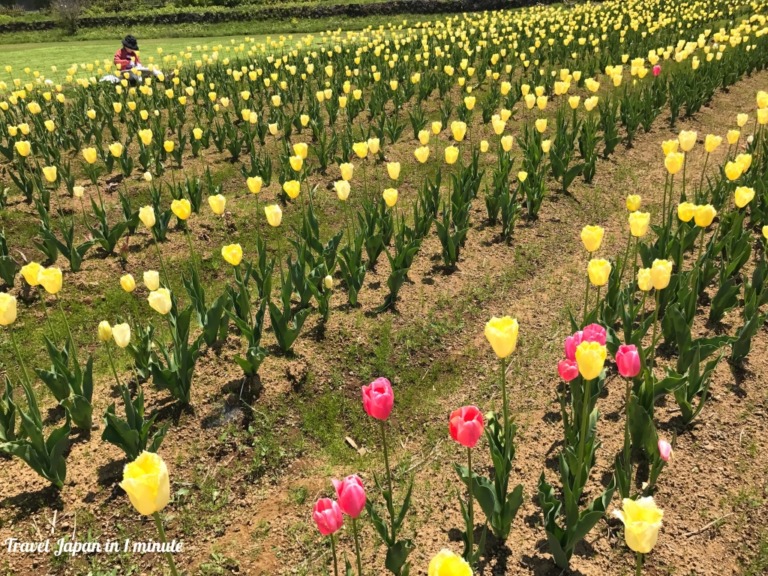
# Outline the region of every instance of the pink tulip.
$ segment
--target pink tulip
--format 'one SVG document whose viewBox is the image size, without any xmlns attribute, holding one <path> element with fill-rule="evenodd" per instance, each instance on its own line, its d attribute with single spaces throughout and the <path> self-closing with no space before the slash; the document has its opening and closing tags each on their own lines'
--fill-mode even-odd
<svg viewBox="0 0 768 576">
<path fill-rule="evenodd" d="M 564 347 L 567 360 L 575 361 L 575 352 L 578 345 L 582 342 L 583 336 L 583 331 L 578 331 L 573 334 L 565 339 Z"/>
<path fill-rule="evenodd" d="M 582 332 L 582 342 L 596 342 L 604 346 L 606 343 L 607 334 L 605 328 L 598 324 L 593 323 L 585 327 Z"/>
<path fill-rule="evenodd" d="M 654 77 L 658 77 L 660 75 L 661 71 L 661 66 L 657 64 L 653 66 L 652 71 Z"/>
<path fill-rule="evenodd" d="M 566 359 L 562 360 L 558 363 L 558 371 L 559 375 L 565 382 L 569 382 L 573 380 L 579 376 L 578 366 L 575 360 L 570 360 Z"/>
<path fill-rule="evenodd" d="M 479 409 L 474 406 L 465 406 L 452 412 L 449 421 L 449 431 L 452 438 L 459 443 L 468 448 L 474 447 L 482 434 L 484 424 L 483 417 Z"/>
<path fill-rule="evenodd" d="M 672 448 L 669 442 L 660 438 L 658 441 L 658 448 L 660 457 L 664 462 L 668 462 L 671 457 L 672 453 Z"/>
<path fill-rule="evenodd" d="M 619 373 L 626 378 L 633 378 L 638 375 L 641 369 L 641 363 L 639 354 L 635 345 L 621 345 L 616 353 L 615 357 Z"/>
<path fill-rule="evenodd" d="M 334 533 L 340 529 L 343 523 L 342 511 L 337 502 L 328 498 L 321 498 L 316 502 L 313 512 L 313 518 L 316 523 L 321 535 L 328 536 Z"/>
<path fill-rule="evenodd" d="M 353 518 L 357 518 L 360 514 L 365 506 L 366 502 L 366 494 L 361 479 L 356 475 L 351 475 L 340 481 L 333 478 L 332 482 L 336 491 L 339 506 L 342 512 Z"/>
<path fill-rule="evenodd" d="M 392 410 L 394 401 L 394 395 L 390 381 L 386 378 L 380 377 L 368 385 L 362 387 L 363 405 L 365 410 L 368 415 L 376 419 L 384 421 L 388 419 Z"/>
</svg>

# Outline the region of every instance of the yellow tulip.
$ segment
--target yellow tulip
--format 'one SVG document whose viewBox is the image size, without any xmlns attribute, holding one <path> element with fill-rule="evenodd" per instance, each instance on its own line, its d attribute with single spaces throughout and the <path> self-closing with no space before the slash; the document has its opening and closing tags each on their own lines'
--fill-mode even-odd
<svg viewBox="0 0 768 576">
<path fill-rule="evenodd" d="M 308 144 L 301 142 L 293 144 L 293 148 L 294 154 L 299 157 L 303 160 L 306 160 L 308 155 Z"/>
<path fill-rule="evenodd" d="M 574 110 L 578 109 L 580 102 L 580 97 L 578 96 L 570 96 L 568 100 L 569 106 L 570 106 L 572 110 Z"/>
<path fill-rule="evenodd" d="M 151 292 L 148 297 L 148 302 L 151 308 L 162 315 L 165 315 L 169 313 L 172 307 L 172 303 L 170 291 L 166 288 L 159 288 Z"/>
<path fill-rule="evenodd" d="M 665 158 L 665 166 L 670 175 L 674 175 L 678 173 L 682 168 L 684 163 L 685 156 L 683 153 L 675 152 L 670 152 Z"/>
<path fill-rule="evenodd" d="M 387 206 L 391 208 L 395 206 L 397 202 L 398 198 L 398 191 L 393 188 L 389 188 L 384 190 L 382 196 Z"/>
<path fill-rule="evenodd" d="M 680 143 L 680 147 L 683 152 L 688 152 L 693 149 L 696 143 L 697 135 L 697 131 L 690 131 L 684 130 L 679 133 L 678 139 Z"/>
<path fill-rule="evenodd" d="M 60 268 L 52 267 L 47 268 L 41 268 L 38 274 L 37 282 L 50 294 L 56 295 L 61 290 L 63 282 L 62 273 Z"/>
<path fill-rule="evenodd" d="M 141 141 L 144 146 L 147 146 L 151 144 L 153 137 L 153 132 L 149 129 L 143 129 L 139 130 L 138 134 Z"/>
<path fill-rule="evenodd" d="M 27 108 L 30 113 L 34 115 L 38 114 L 41 112 L 41 108 L 39 104 L 36 102 L 32 101 L 27 104 Z"/>
<path fill-rule="evenodd" d="M 299 156 L 290 156 L 289 161 L 290 165 L 294 172 L 300 172 L 303 166 L 303 159 Z"/>
<path fill-rule="evenodd" d="M 113 157 L 118 158 L 122 156 L 124 149 L 123 144 L 116 142 L 111 144 L 108 148 L 110 153 Z"/>
<path fill-rule="evenodd" d="M 51 133 L 53 133 L 54 132 L 56 127 L 54 122 L 51 120 L 46 120 L 45 122 L 44 120 L 44 125 L 47 131 Z"/>
<path fill-rule="evenodd" d="M 473 576 L 473 572 L 470 565 L 461 557 L 446 549 L 443 549 L 435 556 L 431 560 L 428 567 L 428 576 Z"/>
<path fill-rule="evenodd" d="M 633 237 L 639 238 L 644 236 L 648 231 L 650 220 L 650 213 L 645 213 L 636 211 L 629 214 L 629 220 L 628 218 L 631 233 Z"/>
<path fill-rule="evenodd" d="M 171 206 L 172 211 L 176 217 L 180 220 L 186 220 L 190 217 L 191 213 L 191 205 L 189 201 L 185 198 L 183 199 L 176 199 L 172 201 Z"/>
<path fill-rule="evenodd" d="M 604 259 L 591 259 L 587 268 L 590 283 L 598 287 L 606 285 L 609 279 L 611 270 L 611 266 L 610 262 Z"/>
<path fill-rule="evenodd" d="M 258 194 L 261 190 L 263 183 L 262 179 L 259 175 L 254 177 L 249 177 L 246 181 L 248 190 L 253 194 Z"/>
<path fill-rule="evenodd" d="M 639 554 L 649 554 L 656 544 L 659 532 L 662 525 L 663 511 L 657 507 L 652 497 L 648 496 L 634 500 L 627 498 L 622 501 L 623 511 L 615 510 L 612 514 L 623 522 L 625 529 L 625 540 L 629 548 Z"/>
<path fill-rule="evenodd" d="M 519 171 L 517 175 L 517 177 L 520 183 L 524 183 L 528 177 L 528 173 L 525 171 Z"/>
<path fill-rule="evenodd" d="M 380 142 L 379 138 L 370 138 L 367 142 L 368 147 L 368 151 L 372 154 L 377 154 L 380 150 Z"/>
<path fill-rule="evenodd" d="M 278 205 L 274 204 L 275 205 L 269 205 L 264 208 L 266 218 L 270 226 L 275 227 L 280 226 L 282 219 L 282 211 Z"/>
<path fill-rule="evenodd" d="M 33 261 L 21 267 L 20 272 L 22 276 L 28 285 L 32 287 L 39 286 L 39 281 L 38 279 L 40 271 L 44 268 L 38 263 Z"/>
<path fill-rule="evenodd" d="M 548 101 L 548 100 L 547 96 L 538 96 L 536 99 L 536 105 L 538 109 L 542 111 L 546 109 Z"/>
<path fill-rule="evenodd" d="M 603 369 L 607 354 L 606 347 L 597 342 L 581 342 L 576 349 L 575 356 L 578 369 L 581 376 L 586 380 L 592 380 L 599 376 Z"/>
<path fill-rule="evenodd" d="M 763 109 L 768 108 L 768 92 L 761 90 L 757 92 L 756 101 L 758 109 Z"/>
<path fill-rule="evenodd" d="M 195 127 L 193 130 L 193 138 L 198 141 L 202 139 L 203 134 L 203 130 L 199 127 Z"/>
<path fill-rule="evenodd" d="M 96 162 L 98 157 L 96 148 L 91 147 L 87 147 L 82 150 L 82 154 L 87 163 L 92 165 Z"/>
<path fill-rule="evenodd" d="M 768 225 L 766 225 L 762 227 L 762 234 L 765 239 L 768 240 Z"/>
<path fill-rule="evenodd" d="M 14 147 L 17 152 L 20 156 L 25 158 L 29 156 L 31 152 L 31 144 L 27 141 L 22 140 L 15 142 Z"/>
<path fill-rule="evenodd" d="M 634 212 L 639 210 L 641 206 L 641 197 L 638 195 L 628 195 L 626 199 L 626 207 L 629 212 Z"/>
<path fill-rule="evenodd" d="M 419 162 L 423 164 L 428 160 L 430 154 L 430 150 L 428 146 L 417 147 L 414 153 L 415 157 Z"/>
<path fill-rule="evenodd" d="M 662 149 L 665 156 L 667 156 L 672 153 L 678 152 L 679 146 L 679 140 L 676 139 L 672 140 L 666 140 L 662 142 Z"/>
<path fill-rule="evenodd" d="M 484 153 L 488 152 L 489 148 L 489 142 L 486 140 L 481 140 L 480 145 L 480 150 L 483 154 Z"/>
<path fill-rule="evenodd" d="M 725 166 L 724 169 L 726 176 L 730 181 L 734 181 L 740 178 L 743 172 L 741 165 L 739 163 L 732 161 L 728 161 Z"/>
<path fill-rule="evenodd" d="M 584 106 L 587 111 L 587 112 L 591 112 L 598 105 L 599 99 L 597 96 L 595 96 L 585 99 L 584 104 Z"/>
<path fill-rule="evenodd" d="M 163 143 L 163 147 L 166 153 L 171 153 L 174 151 L 175 147 L 175 143 L 172 141 L 166 141 Z"/>
<path fill-rule="evenodd" d="M 743 208 L 752 201 L 755 195 L 754 189 L 750 187 L 741 186 L 736 188 L 734 195 L 735 203 L 738 208 Z"/>
<path fill-rule="evenodd" d="M 133 292 L 136 288 L 136 283 L 133 276 L 131 274 L 127 274 L 120 277 L 120 284 L 122 289 L 128 293 Z"/>
<path fill-rule="evenodd" d="M 661 290 L 665 288 L 669 285 L 673 265 L 671 261 L 657 259 L 653 261 L 650 271 L 651 283 L 656 290 Z"/>
<path fill-rule="evenodd" d="M 276 94 L 271 97 L 271 102 L 273 107 L 280 107 L 282 103 L 281 96 Z"/>
<path fill-rule="evenodd" d="M 334 188 L 336 192 L 337 196 L 340 201 L 345 201 L 348 199 L 351 189 L 349 182 L 344 180 L 340 180 L 335 182 L 334 183 Z"/>
<path fill-rule="evenodd" d="M 737 125 L 741 128 L 745 126 L 747 124 L 749 117 L 748 115 L 744 113 L 739 113 L 741 114 L 737 114 Z"/>
<path fill-rule="evenodd" d="M 710 134 L 708 134 L 705 139 L 705 151 L 708 153 L 712 153 L 721 145 L 722 141 L 722 137 Z"/>
<path fill-rule="evenodd" d="M 154 291 L 159 289 L 160 285 L 160 277 L 158 272 L 154 270 L 148 270 L 143 273 L 143 282 L 149 291 Z"/>
<path fill-rule="evenodd" d="M 387 170 L 389 178 L 393 180 L 398 180 L 400 175 L 401 170 L 401 166 L 399 162 L 389 162 L 387 165 Z"/>
<path fill-rule="evenodd" d="M 637 279 L 638 283 L 638 288 L 642 291 L 647 292 L 651 290 L 653 286 L 651 278 L 651 268 L 640 268 L 638 271 L 638 275 Z"/>
<path fill-rule="evenodd" d="M 445 148 L 445 159 L 446 163 L 450 165 L 455 164 L 458 159 L 459 155 L 459 149 L 455 146 L 452 145 Z"/>
<path fill-rule="evenodd" d="M 733 159 L 740 167 L 743 173 L 747 172 L 751 166 L 752 162 L 752 154 L 739 154 Z"/>
<path fill-rule="evenodd" d="M 243 256 L 243 251 L 241 246 L 238 242 L 237 244 L 224 245 L 221 250 L 222 256 L 226 262 L 233 266 L 238 266 L 242 260 Z"/>
<path fill-rule="evenodd" d="M 351 163 L 343 163 L 339 166 L 342 179 L 348 182 L 352 180 L 354 172 L 354 165 Z"/>
<path fill-rule="evenodd" d="M 57 178 L 57 168 L 54 166 L 47 166 L 42 168 L 42 172 L 47 182 L 52 183 L 56 182 Z"/>
<path fill-rule="evenodd" d="M 148 516 L 160 511 L 166 506 L 170 499 L 170 485 L 169 476 L 166 464 L 159 455 L 144 451 L 138 458 L 124 467 L 123 480 L 119 485 L 126 492 L 132 505 L 142 515 Z"/>
<path fill-rule="evenodd" d="M 442 131 L 442 122 L 440 121 L 433 121 L 431 125 L 432 134 L 437 135 Z"/>
<path fill-rule="evenodd" d="M 358 157 L 358 158 L 363 159 L 367 157 L 369 149 L 367 142 L 358 142 L 353 144 L 353 150 Z"/>
<path fill-rule="evenodd" d="M 425 130 L 420 130 L 418 134 L 418 139 L 421 145 L 425 146 L 429 143 L 430 139 L 430 135 L 429 131 Z"/>
<path fill-rule="evenodd" d="M 484 333 L 486 338 L 494 351 L 499 358 L 507 358 L 515 351 L 518 337 L 519 325 L 516 319 L 509 316 L 505 316 L 500 318 L 493 317 L 486 323 Z"/>
<path fill-rule="evenodd" d="M 717 213 L 715 209 L 712 205 L 708 204 L 706 205 L 700 205 L 695 207 L 694 218 L 695 224 L 700 227 L 708 227 L 712 222 Z"/>
<path fill-rule="evenodd" d="M 506 122 L 502 120 L 500 116 L 494 115 L 492 118 L 492 127 L 495 134 L 500 136 L 504 131 L 506 127 Z"/>
<path fill-rule="evenodd" d="M 464 99 L 464 104 L 467 109 L 467 110 L 471 111 L 474 109 L 476 102 L 476 98 L 473 96 L 466 96 Z"/>
<path fill-rule="evenodd" d="M 112 338 L 112 328 L 108 321 L 104 320 L 99 323 L 97 331 L 98 335 L 98 339 L 102 342 L 109 342 Z"/>
<path fill-rule="evenodd" d="M 299 196 L 301 183 L 298 181 L 294 180 L 290 180 L 283 183 L 283 190 L 292 200 Z"/>
<path fill-rule="evenodd" d="M 681 221 L 686 222 L 690 222 L 693 218 L 695 214 L 696 210 L 696 205 L 689 202 L 684 202 L 679 204 L 677 210 L 678 217 Z"/>
<path fill-rule="evenodd" d="M 535 126 L 536 130 L 540 133 L 544 133 L 545 132 L 547 128 L 548 122 L 546 118 L 540 118 L 535 121 Z"/>
<path fill-rule="evenodd" d="M 453 121 L 451 124 L 451 130 L 453 138 L 456 142 L 460 142 L 464 140 L 466 134 L 467 128 L 466 123 L 459 121 Z"/>
<path fill-rule="evenodd" d="M 727 133 L 726 138 L 729 145 L 735 145 L 738 141 L 740 137 L 740 131 L 738 130 L 729 130 Z"/>
<path fill-rule="evenodd" d="M 551 140 L 549 139 L 545 139 L 547 140 L 543 140 L 541 144 L 542 150 L 544 154 L 548 154 L 550 152 L 551 146 Z"/>
<path fill-rule="evenodd" d="M 7 293 L 3 292 L 0 295 L 0 326 L 9 326 L 17 319 L 17 301 L 15 297 Z"/>
<path fill-rule="evenodd" d="M 759 109 L 757 112 L 757 120 L 759 125 L 764 125 L 768 124 L 768 108 L 762 108 L 764 109 Z"/>
<path fill-rule="evenodd" d="M 114 325 L 111 330 L 113 339 L 116 345 L 120 348 L 124 349 L 129 345 L 130 341 L 131 332 L 129 324 L 125 323 Z"/>
<path fill-rule="evenodd" d="M 139 218 L 146 228 L 150 229 L 156 224 L 156 219 L 154 209 L 152 205 L 147 205 L 139 208 Z"/>
<path fill-rule="evenodd" d="M 224 213 L 226 206 L 226 198 L 220 194 L 208 196 L 208 202 L 210 207 L 212 211 L 215 215 L 221 215 Z"/>
<path fill-rule="evenodd" d="M 604 235 L 604 229 L 599 226 L 586 225 L 582 230 L 580 236 L 582 242 L 586 250 L 591 253 L 596 252 L 600 248 Z"/>
</svg>

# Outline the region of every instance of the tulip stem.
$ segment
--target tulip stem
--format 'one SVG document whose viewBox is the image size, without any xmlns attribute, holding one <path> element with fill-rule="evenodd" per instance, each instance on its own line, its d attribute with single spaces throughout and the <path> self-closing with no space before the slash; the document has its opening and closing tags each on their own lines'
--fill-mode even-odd
<svg viewBox="0 0 768 576">
<path fill-rule="evenodd" d="M 53 338 L 56 338 L 56 333 L 51 322 L 47 306 L 45 300 L 45 296 L 46 296 L 44 291 L 40 290 L 40 299 L 44 310 L 44 314 L 46 318 L 46 322 Z"/>
<path fill-rule="evenodd" d="M 383 450 L 387 477 L 389 497 L 387 499 L 388 510 L 390 514 L 391 526 L 392 529 L 391 536 L 392 543 L 396 541 L 396 532 L 395 517 L 393 503 L 393 498 L 392 479 L 389 461 L 388 448 L 386 438 L 386 432 L 384 424 L 384 421 L 380 421 L 380 427 L 382 436 Z"/>
<path fill-rule="evenodd" d="M 185 222 L 184 228 L 185 230 L 185 234 L 190 252 L 190 255 L 192 259 L 193 268 L 197 268 L 197 259 L 192 242 L 191 237 L 189 230 L 189 225 Z"/>
<path fill-rule="evenodd" d="M 637 576 L 641 576 L 642 572 L 643 562 L 643 554 L 639 553 L 636 553 L 636 566 L 635 575 Z"/>
<path fill-rule="evenodd" d="M 153 232 L 151 232 L 153 238 L 153 242 L 160 262 L 161 269 L 165 278 L 166 285 L 170 290 L 170 279 L 166 270 L 165 266 L 157 240 Z"/>
<path fill-rule="evenodd" d="M 628 378 L 626 381 L 625 404 L 625 416 L 624 439 L 624 458 L 625 472 L 630 482 L 632 477 L 631 468 L 631 462 L 629 426 L 629 414 L 632 386 L 632 381 Z M 630 497 L 628 493 L 626 497 Z"/>
<path fill-rule="evenodd" d="M 707 152 L 705 156 L 705 160 L 703 168 L 697 193 L 695 197 L 696 203 L 698 203 L 702 197 L 703 180 L 704 180 L 709 158 L 709 153 Z"/>
<path fill-rule="evenodd" d="M 473 506 L 473 494 L 472 485 L 473 481 L 472 474 L 472 465 L 471 448 L 467 447 L 468 465 L 468 514 L 467 537 L 467 556 L 466 560 L 470 563 L 472 563 L 473 557 L 473 549 L 474 545 L 473 540 L 474 521 Z"/>
<path fill-rule="evenodd" d="M 586 442 L 586 438 L 588 426 L 589 414 L 588 407 L 590 403 L 591 387 L 591 380 L 587 380 L 583 391 L 582 402 L 582 407 L 581 430 L 578 449 L 578 457 L 576 481 L 581 482 L 581 476 L 584 469 L 584 453 Z M 583 483 L 581 483 L 581 491 L 586 484 L 586 479 L 584 479 Z"/>
<path fill-rule="evenodd" d="M 333 560 L 334 570 L 334 576 L 338 576 L 338 565 L 336 549 L 335 535 L 333 533 L 330 538 L 331 540 L 331 544 Z"/>
<path fill-rule="evenodd" d="M 623 280 L 623 275 L 626 268 L 626 263 L 628 259 L 631 244 L 632 234 L 630 233 L 628 237 L 623 260 L 621 265 L 620 274 L 619 284 L 620 286 Z"/>
<path fill-rule="evenodd" d="M 159 512 L 154 512 L 152 516 L 153 516 L 157 529 L 160 539 L 163 544 L 167 544 L 167 541 L 161 518 L 160 517 Z M 165 554 L 168 561 L 172 576 L 178 576 L 178 574 L 172 554 L 170 552 L 166 552 Z"/>
<path fill-rule="evenodd" d="M 12 343 L 19 363 L 22 369 L 23 374 L 27 384 L 31 389 L 31 381 L 19 350 L 18 343 L 17 343 L 13 329 L 9 329 L 10 334 Z"/>
<path fill-rule="evenodd" d="M 352 525 L 354 537 L 355 547 L 357 560 L 358 576 L 362 576 L 363 574 L 361 555 L 360 549 L 359 534 L 357 523 L 357 518 L 352 517 Z"/>
<path fill-rule="evenodd" d="M 586 326 L 587 314 L 587 310 L 589 297 L 590 287 L 590 280 L 587 274 L 586 287 L 584 305 L 583 320 L 582 324 Z"/>
<path fill-rule="evenodd" d="M 122 386 L 116 370 L 115 365 L 113 360 L 111 344 L 112 343 L 108 342 L 106 344 L 107 353 L 111 369 L 119 389 Z"/>
<path fill-rule="evenodd" d="M 649 371 L 652 378 L 653 372 L 656 344 L 656 338 L 658 322 L 659 308 L 659 292 L 658 289 L 655 293 L 655 307 L 653 325 L 652 339 L 651 346 L 650 354 Z"/>
<path fill-rule="evenodd" d="M 68 337 L 70 341 L 72 348 L 72 352 L 75 363 L 78 364 L 77 349 L 66 315 L 61 304 L 61 299 L 57 299 L 57 304 L 62 315 L 64 319 L 64 321 L 67 331 Z"/>
</svg>

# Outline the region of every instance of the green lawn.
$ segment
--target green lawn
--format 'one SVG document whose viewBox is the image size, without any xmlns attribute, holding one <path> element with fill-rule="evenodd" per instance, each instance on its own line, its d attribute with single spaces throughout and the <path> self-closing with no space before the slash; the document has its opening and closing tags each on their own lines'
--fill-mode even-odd
<svg viewBox="0 0 768 576">
<path fill-rule="evenodd" d="M 113 40 L 104 40 L 73 42 L 56 42 L 33 44 L 15 44 L 2 46 L 0 50 L 0 77 L 8 81 L 4 68 L 9 65 L 13 67 L 12 77 L 19 77 L 25 66 L 55 80 L 63 80 L 66 75 L 66 69 L 73 64 L 84 64 L 107 59 L 111 61 L 115 52 L 120 46 L 120 37 Z M 155 62 L 160 64 L 162 57 L 158 55 L 157 48 L 162 47 L 164 55 L 180 52 L 190 47 L 196 51 L 198 46 L 204 51 L 210 51 L 216 45 L 237 45 L 244 41 L 244 36 L 229 36 L 223 37 L 172 38 L 140 40 L 142 63 L 148 63 L 150 57 L 155 57 Z M 268 36 L 249 36 L 254 42 L 263 43 Z M 52 72 L 52 66 L 58 68 L 57 72 Z"/>
</svg>

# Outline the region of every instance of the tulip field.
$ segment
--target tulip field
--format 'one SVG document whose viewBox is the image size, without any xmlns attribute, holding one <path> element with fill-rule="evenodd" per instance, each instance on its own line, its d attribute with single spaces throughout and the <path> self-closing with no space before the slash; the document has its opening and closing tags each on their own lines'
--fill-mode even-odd
<svg viewBox="0 0 768 576">
<path fill-rule="evenodd" d="M 122 74 L 101 59 L 49 70 L 0 64 L 0 537 L 0 574 L 148 574 L 519 575 L 767 574 L 768 380 L 768 4 L 755 0 L 612 0 L 453 15 L 297 38 L 248 38 L 153 54 L 149 73 Z"/>
</svg>

